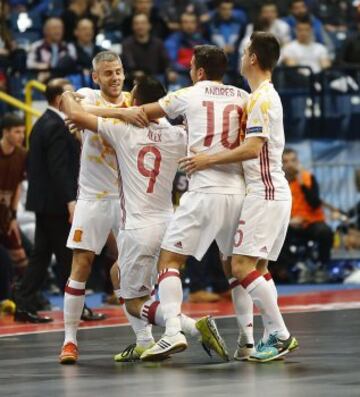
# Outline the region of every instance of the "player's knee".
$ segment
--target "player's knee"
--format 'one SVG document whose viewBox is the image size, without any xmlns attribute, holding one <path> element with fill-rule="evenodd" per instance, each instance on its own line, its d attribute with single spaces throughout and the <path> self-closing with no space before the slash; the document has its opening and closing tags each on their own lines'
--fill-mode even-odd
<svg viewBox="0 0 360 397">
<path fill-rule="evenodd" d="M 256 265 L 256 270 L 263 275 L 267 273 L 268 271 L 268 261 L 264 259 L 260 259 Z"/>
<path fill-rule="evenodd" d="M 93 253 L 89 252 L 74 252 L 71 274 L 71 278 L 80 281 L 86 281 L 91 271 L 91 266 L 93 261 L 94 255 Z"/>
<path fill-rule="evenodd" d="M 241 280 L 245 278 L 251 271 L 255 270 L 256 264 L 256 258 L 252 258 L 244 256 L 238 255 L 234 255 L 232 259 L 231 265 L 232 275 L 239 280 Z"/>
<path fill-rule="evenodd" d="M 169 252 L 170 251 L 161 250 L 161 251 L 158 263 L 158 269 L 159 271 L 163 270 L 167 268 L 180 269 L 182 266 L 186 261 L 186 256 L 180 254 Z"/>
</svg>

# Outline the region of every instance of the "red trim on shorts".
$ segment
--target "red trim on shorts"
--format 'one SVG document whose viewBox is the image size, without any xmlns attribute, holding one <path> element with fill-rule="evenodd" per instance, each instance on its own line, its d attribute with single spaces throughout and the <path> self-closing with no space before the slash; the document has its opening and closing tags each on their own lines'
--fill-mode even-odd
<svg viewBox="0 0 360 397">
<path fill-rule="evenodd" d="M 158 278 L 158 284 L 166 278 L 171 277 L 175 277 L 180 278 L 180 272 L 176 270 L 172 270 L 166 269 L 165 270 L 159 273 Z"/>
<path fill-rule="evenodd" d="M 155 301 L 149 306 L 149 310 L 147 316 L 148 320 L 150 324 L 156 325 L 155 318 L 157 309 L 160 304 L 160 302 L 159 301 Z"/>
<path fill-rule="evenodd" d="M 249 285 L 257 279 L 258 278 L 263 276 L 257 271 L 255 270 L 250 273 L 241 281 L 241 285 L 246 289 Z"/>
<path fill-rule="evenodd" d="M 263 277 L 264 277 L 266 281 L 270 281 L 272 278 L 272 276 L 270 272 L 266 273 Z"/>
<path fill-rule="evenodd" d="M 239 280 L 235 280 L 230 283 L 229 284 L 230 289 L 236 288 L 237 286 L 241 285 L 241 282 Z"/>
<path fill-rule="evenodd" d="M 67 284 L 65 287 L 65 293 L 76 296 L 80 296 L 85 295 L 85 289 L 78 289 L 70 287 Z"/>
</svg>

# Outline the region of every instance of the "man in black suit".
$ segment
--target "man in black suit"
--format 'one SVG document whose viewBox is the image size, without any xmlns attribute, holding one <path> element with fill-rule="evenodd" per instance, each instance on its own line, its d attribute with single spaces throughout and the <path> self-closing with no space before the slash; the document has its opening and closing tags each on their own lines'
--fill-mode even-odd
<svg viewBox="0 0 360 397">
<path fill-rule="evenodd" d="M 46 111 L 37 121 L 32 130 L 28 157 L 27 172 L 29 184 L 26 206 L 27 210 L 35 212 L 36 217 L 35 240 L 34 249 L 30 258 L 29 265 L 20 286 L 15 290 L 15 299 L 17 308 L 14 319 L 18 321 L 41 322 L 50 322 L 52 318 L 39 316 L 35 305 L 36 295 L 41 289 L 47 277 L 47 271 L 53 253 L 55 255 L 64 289 L 67 278 L 70 272 L 72 257 L 72 251 L 66 247 L 66 243 L 70 229 L 76 200 L 80 157 L 80 144 L 74 136 L 70 134 L 64 122 L 65 116 L 59 109 L 60 97 L 65 90 L 74 90 L 69 81 L 64 79 L 53 79 L 47 85 L 45 95 L 49 105 Z M 84 319 L 94 319 L 90 310 L 90 318 Z"/>
</svg>

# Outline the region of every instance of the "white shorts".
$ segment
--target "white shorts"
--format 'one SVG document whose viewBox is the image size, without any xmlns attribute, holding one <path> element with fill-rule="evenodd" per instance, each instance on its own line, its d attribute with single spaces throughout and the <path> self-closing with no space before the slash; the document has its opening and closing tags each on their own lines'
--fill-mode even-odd
<svg viewBox="0 0 360 397">
<path fill-rule="evenodd" d="M 67 247 L 73 249 L 80 249 L 94 252 L 97 256 L 101 252 L 111 231 L 113 231 L 116 237 L 118 233 L 120 224 L 120 205 L 119 200 L 112 199 L 110 200 L 100 200 L 96 201 L 84 200 L 78 200 L 76 203 L 74 217 L 72 225 L 67 242 Z"/>
<path fill-rule="evenodd" d="M 191 255 L 200 261 L 203 257 L 214 240 L 216 240 L 220 251 L 226 257 L 232 254 L 234 235 L 236 231 L 244 199 L 244 195 L 240 194 L 225 194 L 194 192 L 186 192 L 181 198 L 179 207 L 177 208 L 166 232 L 161 248 L 168 251 L 185 255 Z"/>
<path fill-rule="evenodd" d="M 157 264 L 160 251 L 161 242 L 163 238 L 168 222 L 164 223 L 156 224 L 145 228 L 120 231 L 117 239 L 119 252 L 120 282 L 121 297 L 125 299 L 132 299 L 150 295 L 156 282 L 157 274 Z"/>
<path fill-rule="evenodd" d="M 291 207 L 291 201 L 276 201 L 266 200 L 252 196 L 247 196 L 244 201 L 238 228 L 234 238 L 234 247 L 233 254 L 250 256 L 273 261 L 277 260 L 283 246 L 287 231 L 290 219 Z"/>
</svg>

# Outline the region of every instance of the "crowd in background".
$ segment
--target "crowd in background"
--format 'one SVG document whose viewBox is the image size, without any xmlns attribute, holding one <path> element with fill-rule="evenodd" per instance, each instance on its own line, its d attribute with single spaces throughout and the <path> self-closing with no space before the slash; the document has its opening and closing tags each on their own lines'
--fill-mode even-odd
<svg viewBox="0 0 360 397">
<path fill-rule="evenodd" d="M 128 80 L 143 73 L 159 76 L 169 85 L 176 87 L 189 84 L 188 71 L 193 47 L 198 44 L 212 43 L 224 48 L 230 59 L 228 74 L 229 81 L 235 81 L 238 76 L 238 65 L 241 54 L 253 30 L 269 31 L 275 34 L 282 45 L 281 65 L 308 67 L 315 75 L 332 65 L 360 66 L 360 2 L 355 0 L 280 0 L 276 1 L 220 0 L 132 0 L 11 0 L 2 2 L 0 41 L 1 86 L 5 89 L 7 76 L 12 72 L 29 70 L 37 72 L 37 77 L 44 82 L 49 76 L 69 75 L 79 72 L 87 74 L 91 69 L 91 58 L 102 49 L 115 49 L 122 55 Z"/>
</svg>

